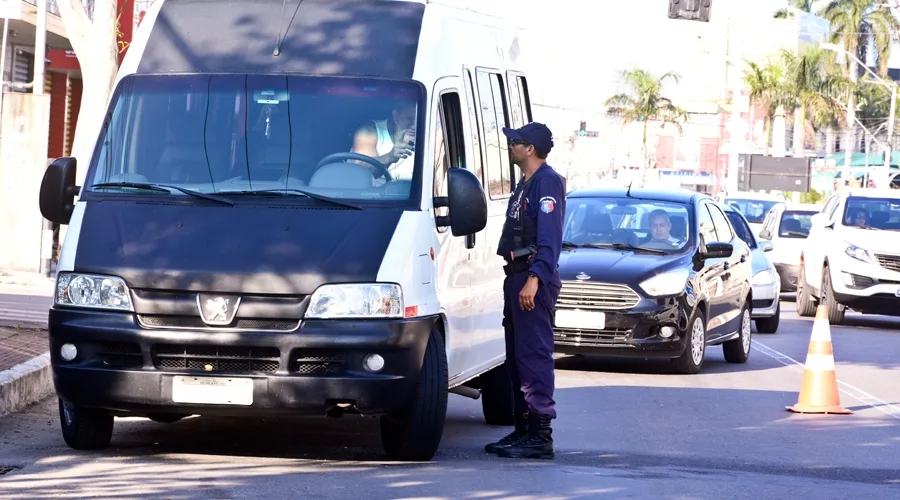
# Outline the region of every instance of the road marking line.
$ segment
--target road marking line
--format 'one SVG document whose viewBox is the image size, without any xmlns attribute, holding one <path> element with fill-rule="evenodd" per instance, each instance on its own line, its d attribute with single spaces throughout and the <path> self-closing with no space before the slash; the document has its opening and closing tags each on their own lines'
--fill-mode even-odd
<svg viewBox="0 0 900 500">
<path fill-rule="evenodd" d="M 857 400 L 870 407 L 878 410 L 893 418 L 900 419 L 900 408 L 845 382 L 839 381 L 839 391 L 852 398 Z M 805 365 L 787 355 L 765 345 L 758 341 L 754 341 L 752 347 L 763 354 L 801 373 L 805 370 Z M 855 394 L 849 391 L 855 391 Z"/>
</svg>

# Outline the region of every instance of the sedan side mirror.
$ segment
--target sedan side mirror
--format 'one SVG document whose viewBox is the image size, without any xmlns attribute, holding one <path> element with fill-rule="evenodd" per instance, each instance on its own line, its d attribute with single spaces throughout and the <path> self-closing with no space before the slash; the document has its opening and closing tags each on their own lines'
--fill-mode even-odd
<svg viewBox="0 0 900 500">
<path fill-rule="evenodd" d="M 771 231 L 767 230 L 761 230 L 758 235 L 759 239 L 764 240 L 770 240 L 772 239 L 772 235 Z"/>
<path fill-rule="evenodd" d="M 73 157 L 63 157 L 55 160 L 46 169 L 41 185 L 39 199 L 40 210 L 43 217 L 48 220 L 60 224 L 68 224 L 74 209 L 74 199 L 80 190 L 75 181 L 77 160 Z"/>
<path fill-rule="evenodd" d="M 733 252 L 733 245 L 730 243 L 715 242 L 711 243 L 707 243 L 706 245 L 705 251 L 702 252 L 701 256 L 706 259 L 725 258 L 730 257 Z"/>
<path fill-rule="evenodd" d="M 436 217 L 436 222 L 439 227 L 450 226 L 453 236 L 471 235 L 477 233 L 486 227 L 487 219 L 487 199 L 481 181 L 469 170 L 462 168 L 450 168 L 448 172 L 448 197 L 435 197 L 434 202 L 434 207 L 449 207 L 449 215 Z"/>
<path fill-rule="evenodd" d="M 759 242 L 759 246 L 763 251 L 764 252 L 769 252 L 773 250 L 774 246 L 773 242 L 767 239 Z"/>
</svg>

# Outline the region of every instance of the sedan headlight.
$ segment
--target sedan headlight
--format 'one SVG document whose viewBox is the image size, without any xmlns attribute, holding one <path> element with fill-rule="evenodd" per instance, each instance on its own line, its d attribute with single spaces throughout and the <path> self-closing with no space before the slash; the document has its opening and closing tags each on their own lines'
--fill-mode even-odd
<svg viewBox="0 0 900 500">
<path fill-rule="evenodd" d="M 321 319 L 346 318 L 402 318 L 404 314 L 402 291 L 398 284 L 336 284 L 320 286 L 313 294 L 305 317 Z"/>
<path fill-rule="evenodd" d="M 774 271 L 770 269 L 766 269 L 754 275 L 752 279 L 752 285 L 770 285 L 776 282 L 777 276 Z"/>
<path fill-rule="evenodd" d="M 116 276 L 94 275 L 74 273 L 61 273 L 58 275 L 55 296 L 55 304 L 66 306 L 126 311 L 133 311 L 130 291 L 124 280 Z"/>
<path fill-rule="evenodd" d="M 678 293 L 685 289 L 685 284 L 689 275 L 689 271 L 684 267 L 649 278 L 638 285 L 650 296 L 660 296 L 673 295 Z"/>
<path fill-rule="evenodd" d="M 847 242 L 847 246 L 845 249 L 845 253 L 852 258 L 864 262 L 869 263 L 873 262 L 872 256 L 867 250 Z"/>
</svg>

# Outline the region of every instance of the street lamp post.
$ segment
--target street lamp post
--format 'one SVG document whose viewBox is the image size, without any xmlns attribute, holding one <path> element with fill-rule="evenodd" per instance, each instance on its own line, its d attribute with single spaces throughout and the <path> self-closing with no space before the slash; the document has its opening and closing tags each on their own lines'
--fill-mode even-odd
<svg viewBox="0 0 900 500">
<path fill-rule="evenodd" d="M 891 165 L 892 147 L 892 140 L 896 110 L 897 90 L 897 83 L 887 83 L 864 63 L 859 58 L 833 43 L 820 43 L 822 48 L 843 54 L 849 57 L 871 74 L 877 82 L 891 90 L 891 97 L 890 110 L 888 124 L 888 136 L 884 147 L 885 153 L 884 168 L 886 169 L 885 176 L 889 175 Z M 849 173 L 851 152 L 849 143 L 847 147 L 845 170 Z M 852 127 L 855 116 L 855 113 L 851 114 L 853 110 L 848 105 L 848 127 Z M 856 74 L 855 66 L 851 71 L 851 76 Z"/>
</svg>

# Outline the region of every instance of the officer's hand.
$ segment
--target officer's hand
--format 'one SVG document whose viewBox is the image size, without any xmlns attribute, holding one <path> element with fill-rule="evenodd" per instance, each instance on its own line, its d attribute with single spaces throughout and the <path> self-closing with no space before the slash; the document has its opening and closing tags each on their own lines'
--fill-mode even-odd
<svg viewBox="0 0 900 500">
<path fill-rule="evenodd" d="M 529 311 L 533 310 L 535 305 L 534 301 L 538 288 L 538 277 L 530 276 L 520 293 L 519 298 L 520 307 L 524 310 Z"/>
</svg>

